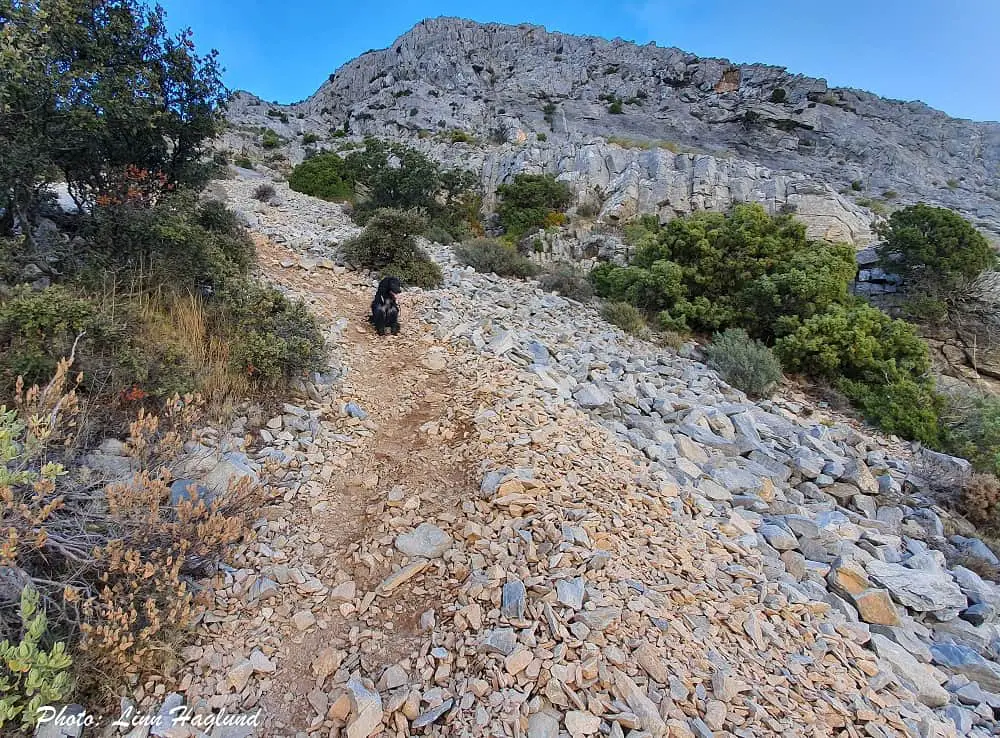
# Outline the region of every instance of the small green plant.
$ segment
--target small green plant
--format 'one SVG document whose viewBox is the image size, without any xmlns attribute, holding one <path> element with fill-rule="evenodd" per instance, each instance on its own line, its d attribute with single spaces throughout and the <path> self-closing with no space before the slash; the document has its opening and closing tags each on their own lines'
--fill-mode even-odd
<svg viewBox="0 0 1000 738">
<path fill-rule="evenodd" d="M 772 92 L 770 96 L 770 102 L 776 104 L 780 104 L 785 102 L 787 97 L 787 93 L 785 89 L 781 87 L 776 87 Z"/>
<path fill-rule="evenodd" d="M 863 182 L 860 180 L 853 180 L 850 186 L 853 191 L 863 191 Z"/>
<path fill-rule="evenodd" d="M 517 252 L 515 248 L 490 239 L 481 238 L 456 246 L 454 250 L 457 258 L 464 264 L 471 266 L 479 272 L 492 272 L 500 276 L 509 277 L 530 277 L 536 275 L 539 269 L 534 263 Z"/>
<path fill-rule="evenodd" d="M 295 167 L 289 177 L 289 187 L 295 191 L 333 201 L 342 201 L 350 198 L 353 194 L 353 187 L 344 160 L 335 153 L 329 152 L 315 155 Z"/>
<path fill-rule="evenodd" d="M 608 112 L 612 114 L 624 114 L 623 104 L 620 99 L 614 99 L 608 107 Z"/>
<path fill-rule="evenodd" d="M 425 233 L 428 225 L 425 218 L 416 213 L 393 209 L 381 209 L 373 212 L 361 234 L 345 243 L 343 249 L 344 255 L 348 262 L 377 272 L 383 276 L 396 276 L 405 283 L 425 288 L 435 287 L 442 282 L 441 270 L 417 244 L 415 236 Z"/>
<path fill-rule="evenodd" d="M 467 132 L 459 129 L 452 129 L 445 137 L 452 143 L 475 143 L 476 140 L 474 136 Z"/>
<path fill-rule="evenodd" d="M 0 729 L 14 724 L 26 729 L 37 723 L 38 710 L 41 706 L 59 702 L 68 696 L 72 688 L 71 671 L 72 659 L 66 650 L 66 644 L 61 641 L 54 643 L 47 651 L 42 645 L 47 639 L 47 618 L 37 590 L 29 585 L 22 588 L 20 596 L 20 616 L 23 632 L 18 643 L 6 639 L 0 642 Z M 4 419 L 0 426 L 9 425 L 12 413 L 0 406 L 0 418 Z M 13 448 L 5 449 L 0 443 L 0 450 L 7 460 L 17 453 Z M 0 484 L 7 485 L 5 481 L 0 478 Z M 5 435 L 0 435 L 0 441 L 4 441 Z"/>
<path fill-rule="evenodd" d="M 732 328 L 716 335 L 711 344 L 704 349 L 710 365 L 717 369 L 724 380 L 752 396 L 761 397 L 769 395 L 780 380 L 782 375 L 779 361 L 772 351 L 761 342 L 750 338 L 744 329 Z"/>
<path fill-rule="evenodd" d="M 274 385 L 292 378 L 304 370 L 322 370 L 325 358 L 325 343 L 317 322 L 304 303 L 290 300 L 276 289 L 248 282 L 224 290 L 216 316 L 218 334 L 228 334 L 230 342 L 230 361 L 235 369 L 263 385 Z"/>
<path fill-rule="evenodd" d="M 288 119 L 287 114 L 282 111 L 271 109 L 267 109 L 266 115 L 269 117 L 275 118 L 279 120 L 283 123 L 288 123 Z"/>
<path fill-rule="evenodd" d="M 518 174 L 511 183 L 501 185 L 498 189 L 501 201 L 497 209 L 501 222 L 508 234 L 516 238 L 534 229 L 540 229 L 554 225 L 553 216 L 560 214 L 571 202 L 572 194 L 567 184 L 556 180 L 553 175 Z"/>
<path fill-rule="evenodd" d="M 601 312 L 604 319 L 620 328 L 626 332 L 635 335 L 641 335 L 648 332 L 648 328 L 641 312 L 634 306 L 626 302 L 612 302 L 604 305 Z"/>
<path fill-rule="evenodd" d="M 898 198 L 898 193 L 894 190 L 889 189 L 883 192 L 882 199 L 888 200 L 892 200 Z"/>
<path fill-rule="evenodd" d="M 257 186 L 254 191 L 252 196 L 255 199 L 262 202 L 268 202 L 276 196 L 276 191 L 273 185 L 269 183 L 264 183 Z"/>
<path fill-rule="evenodd" d="M 247 155 L 243 154 L 238 156 L 233 159 L 233 164 L 238 167 L 251 170 L 254 169 L 254 163 Z"/>
<path fill-rule="evenodd" d="M 547 134 L 543 132 L 541 132 L 536 134 L 537 141 L 544 142 L 547 140 Z"/>
<path fill-rule="evenodd" d="M 317 134 L 309 132 L 310 133 L 304 133 L 302 137 L 302 144 L 307 145 L 312 144 L 320 141 L 320 136 Z"/>
<path fill-rule="evenodd" d="M 865 197 L 867 198 L 859 198 L 855 201 L 858 206 L 867 208 L 876 214 L 881 215 L 887 214 L 888 210 L 885 203 L 875 199 Z"/>
<path fill-rule="evenodd" d="M 580 302 L 588 302 L 594 298 L 594 291 L 592 286 L 585 276 L 581 275 L 569 265 L 555 265 L 545 269 L 539 277 L 539 282 L 542 289 L 559 294 L 570 299 Z"/>
<path fill-rule="evenodd" d="M 277 133 L 268 127 L 263 133 L 261 139 L 261 144 L 264 149 L 273 149 L 281 145 L 281 140 Z"/>
<path fill-rule="evenodd" d="M 953 178 L 949 178 L 946 182 L 947 187 L 950 189 L 955 189 L 959 187 L 959 181 Z"/>
</svg>

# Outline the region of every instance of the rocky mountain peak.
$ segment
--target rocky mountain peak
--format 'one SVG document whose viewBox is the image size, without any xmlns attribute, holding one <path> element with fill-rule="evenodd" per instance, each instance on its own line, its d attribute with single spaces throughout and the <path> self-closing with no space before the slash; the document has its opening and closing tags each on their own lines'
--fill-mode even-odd
<svg viewBox="0 0 1000 738">
<path fill-rule="evenodd" d="M 953 208 L 987 231 L 1000 235 L 1000 124 L 955 119 L 922 103 L 888 100 L 860 90 L 829 87 L 825 80 L 793 74 L 781 67 L 698 57 L 679 49 L 551 32 L 539 26 L 490 24 L 446 17 L 423 20 L 383 50 L 370 51 L 343 65 L 308 100 L 282 109 L 290 118 L 283 136 L 306 131 L 328 135 L 335 129 L 408 141 L 442 160 L 482 168 L 488 203 L 495 186 L 519 171 L 549 171 L 572 183 L 581 201 L 597 197 L 603 219 L 621 219 L 639 212 L 657 212 L 664 219 L 696 209 L 724 209 L 741 200 L 760 201 L 772 209 L 796 209 L 814 236 L 848 239 L 860 245 L 872 241 L 871 224 L 894 206 L 922 201 Z M 233 122 L 275 127 L 267 104 L 241 93 L 230 108 Z"/>
</svg>

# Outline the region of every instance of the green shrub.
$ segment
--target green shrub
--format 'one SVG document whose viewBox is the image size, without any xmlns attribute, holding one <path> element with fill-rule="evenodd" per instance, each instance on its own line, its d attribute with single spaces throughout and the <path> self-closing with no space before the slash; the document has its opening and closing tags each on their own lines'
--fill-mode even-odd
<svg viewBox="0 0 1000 738">
<path fill-rule="evenodd" d="M 624 113 L 622 101 L 617 99 L 612 101 L 608 108 L 608 112 L 612 114 L 622 114 Z"/>
<path fill-rule="evenodd" d="M 598 296 L 617 301 L 630 303 L 644 310 L 655 312 L 662 311 L 674 306 L 684 293 L 682 268 L 669 260 L 658 260 L 646 268 L 634 266 L 620 267 L 610 263 L 599 264 L 591 273 L 590 279 Z"/>
<path fill-rule="evenodd" d="M 261 144 L 264 149 L 273 149 L 281 145 L 281 140 L 277 133 L 271 129 L 267 128 L 263 133 L 261 139 Z"/>
<path fill-rule="evenodd" d="M 770 103 L 780 104 L 786 101 L 787 93 L 785 89 L 780 87 L 776 87 L 772 92 L 770 96 Z"/>
<path fill-rule="evenodd" d="M 430 223 L 423 234 L 429 241 L 442 244 L 448 244 L 455 243 L 456 239 L 452 235 L 452 234 L 441 225 L 437 223 Z"/>
<path fill-rule="evenodd" d="M 541 132 L 536 134 L 536 138 L 539 142 L 543 142 L 547 141 L 547 134 L 543 132 Z"/>
<path fill-rule="evenodd" d="M 273 385 L 290 379 L 305 370 L 317 370 L 323 368 L 325 359 L 325 343 L 317 322 L 303 303 L 290 300 L 276 289 L 248 282 L 230 287 L 221 294 L 214 318 L 217 331 L 227 336 L 230 342 L 230 361 L 239 372 L 262 384 Z"/>
<path fill-rule="evenodd" d="M 23 586 L 20 595 L 20 616 L 23 631 L 19 641 L 7 639 L 0 642 L 0 728 L 18 726 L 27 729 L 35 725 L 39 719 L 38 711 L 41 706 L 55 704 L 68 697 L 72 689 L 70 670 L 72 661 L 64 642 L 58 641 L 46 650 L 43 644 L 48 640 L 46 612 L 40 604 L 39 592 L 30 586 Z M 0 479 L 0 486 L 6 487 L 8 481 Z"/>
<path fill-rule="evenodd" d="M 985 237 L 957 213 L 947 209 L 918 204 L 894 212 L 882 232 L 884 241 L 877 249 L 884 269 L 900 275 L 904 280 L 911 294 L 946 297 L 962 284 L 974 279 L 987 269 L 997 266 L 997 255 Z"/>
<path fill-rule="evenodd" d="M 846 244 L 816 244 L 815 248 L 795 250 L 777 263 L 772 271 L 756 279 L 743 290 L 738 302 L 742 317 L 741 321 L 755 336 L 769 341 L 794 330 L 801 321 L 828 310 L 831 305 L 847 303 L 849 296 L 848 286 L 857 271 L 854 249 Z"/>
<path fill-rule="evenodd" d="M 570 204 L 572 197 L 570 189 L 566 183 L 557 181 L 553 175 L 518 174 L 511 183 L 501 185 L 497 190 L 501 200 L 497 210 L 501 222 L 507 233 L 517 238 L 530 230 L 544 228 L 551 215 L 560 213 Z"/>
<path fill-rule="evenodd" d="M 867 208 L 877 215 L 884 215 L 887 211 L 886 205 L 882 202 L 872 198 L 865 197 L 863 198 L 859 198 L 855 201 L 858 206 Z"/>
<path fill-rule="evenodd" d="M 567 265 L 557 265 L 546 268 L 539 276 L 539 282 L 542 289 L 551 292 L 555 292 L 565 297 L 581 302 L 587 302 L 593 299 L 594 291 L 590 281 L 571 267 Z"/>
<path fill-rule="evenodd" d="M 979 471 L 1000 475 L 1000 398 L 993 395 L 975 396 L 964 402 L 956 402 L 960 398 L 950 397 L 946 399 L 947 408 L 944 413 L 946 430 L 945 450 L 952 454 L 968 459 Z"/>
<path fill-rule="evenodd" d="M 626 332 L 635 335 L 640 335 L 647 332 L 648 328 L 642 314 L 635 306 L 625 302 L 612 302 L 605 304 L 602 308 L 602 316 L 609 322 L 619 327 Z"/>
<path fill-rule="evenodd" d="M 395 209 L 382 209 L 374 212 L 361 234 L 345 243 L 343 249 L 345 259 L 354 265 L 375 271 L 382 275 L 395 275 L 406 283 L 426 288 L 437 286 L 442 280 L 440 269 L 417 244 L 415 236 L 426 231 L 427 223 L 425 218 L 414 212 Z"/>
<path fill-rule="evenodd" d="M 440 267 L 429 258 L 425 260 L 416 259 L 398 263 L 394 262 L 387 265 L 379 271 L 379 277 L 394 276 L 399 278 L 405 286 L 414 286 L 429 289 L 439 286 L 443 280 L 443 276 Z"/>
<path fill-rule="evenodd" d="M 932 390 L 929 382 L 903 377 L 887 383 L 867 383 L 844 379 L 839 381 L 837 386 L 863 413 L 867 421 L 884 431 L 908 439 L 917 440 L 929 446 L 940 447 L 942 432 L 939 420 L 941 400 Z"/>
<path fill-rule="evenodd" d="M 465 131 L 458 129 L 453 129 L 447 133 L 447 139 L 452 143 L 475 143 L 476 140 L 474 136 Z"/>
<path fill-rule="evenodd" d="M 949 178 L 946 182 L 947 187 L 950 189 L 956 189 L 959 185 L 959 181 L 953 178 Z"/>
<path fill-rule="evenodd" d="M 850 305 L 835 305 L 803 322 L 795 332 L 779 339 L 774 347 L 784 366 L 789 371 L 802 372 L 828 381 L 860 407 L 870 421 L 887 431 L 931 445 L 940 444 L 940 428 L 937 420 L 941 402 L 934 393 L 928 377 L 930 362 L 927 346 L 908 323 L 891 317 L 867 303 L 860 302 Z"/>
<path fill-rule="evenodd" d="M 273 185 L 269 183 L 264 183 L 256 187 L 252 195 L 254 199 L 263 202 L 269 202 L 272 198 L 276 196 L 276 191 Z"/>
<path fill-rule="evenodd" d="M 476 175 L 469 171 L 457 169 L 444 169 L 420 152 L 404 145 L 366 138 L 363 150 L 352 151 L 344 160 L 344 181 L 359 185 L 358 190 L 365 193 L 355 199 L 354 220 L 363 225 L 373 212 L 381 208 L 416 209 L 423 211 L 429 222 L 440 226 L 457 238 L 481 232 L 479 213 L 481 202 Z"/>
<path fill-rule="evenodd" d="M 808 319 L 793 333 L 778 340 L 775 349 L 788 371 L 802 372 L 834 382 L 841 378 L 874 385 L 890 383 L 898 379 L 923 377 L 931 367 L 927 346 L 908 323 L 894 318 L 863 301 L 849 305 L 833 305 L 825 312 Z"/>
<path fill-rule="evenodd" d="M 780 364 L 772 351 L 761 342 L 751 338 L 743 329 L 731 328 L 715 336 L 713 342 L 704 349 L 710 365 L 717 370 L 725 381 L 751 396 L 760 397 L 769 395 L 782 377 Z"/>
<path fill-rule="evenodd" d="M 97 302 L 75 294 L 63 286 L 52 286 L 40 291 L 33 291 L 24 286 L 15 290 L 0 302 L 0 398 L 9 398 L 18 376 L 23 376 L 26 386 L 45 382 L 54 372 L 60 358 L 69 355 L 78 335 L 82 337 L 77 345 L 76 368 L 84 373 L 83 391 L 94 392 L 106 385 L 118 389 L 136 379 L 145 379 L 142 362 L 133 343 L 134 318 L 124 310 L 113 316 L 103 313 Z"/>
<path fill-rule="evenodd" d="M 883 199 L 888 200 L 896 199 L 898 197 L 898 193 L 894 190 L 890 190 L 883 191 Z"/>
<path fill-rule="evenodd" d="M 316 143 L 320 140 L 320 136 L 314 133 L 308 132 L 310 133 L 304 133 L 302 137 L 302 143 L 305 145 Z"/>
<path fill-rule="evenodd" d="M 647 216 L 626 225 L 626 241 L 637 250 L 630 266 L 600 265 L 591 276 L 596 290 L 604 298 L 628 301 L 647 311 L 667 311 L 671 329 L 684 330 L 686 326 L 705 331 L 723 330 L 728 327 L 745 327 L 756 337 L 766 341 L 795 328 L 795 320 L 807 318 L 833 304 L 848 300 L 848 286 L 856 271 L 852 249 L 845 245 L 832 245 L 807 240 L 804 226 L 787 215 L 770 216 L 760 205 L 739 205 L 730 214 L 700 213 L 660 226 L 655 216 Z"/>
<path fill-rule="evenodd" d="M 353 181 L 342 158 L 335 153 L 321 153 L 310 158 L 295 167 L 289 177 L 289 186 L 292 190 L 331 201 L 342 201 L 353 197 Z"/>
<path fill-rule="evenodd" d="M 140 274 L 148 287 L 168 287 L 182 293 L 195 290 L 201 285 L 219 287 L 229 280 L 242 279 L 254 259 L 254 245 L 234 214 L 217 200 L 199 204 L 194 193 L 183 191 L 164 198 L 151 208 L 120 206 L 97 208 L 82 232 L 89 246 L 88 264 L 82 267 L 86 284 L 103 289 L 110 275 L 121 274 L 124 278 L 133 279 Z"/>
<path fill-rule="evenodd" d="M 850 186 L 853 191 L 862 191 L 863 187 L 863 182 L 860 180 L 853 180 Z"/>
<path fill-rule="evenodd" d="M 500 276 L 509 277 L 530 277 L 536 275 L 540 269 L 531 261 L 517 252 L 515 248 L 490 239 L 481 238 L 456 246 L 454 250 L 457 257 L 462 263 L 471 266 L 479 272 L 492 272 Z"/>
<path fill-rule="evenodd" d="M 240 155 L 234 158 L 233 164 L 238 167 L 251 170 L 255 168 L 252 160 L 244 154 L 245 155 Z"/>
</svg>

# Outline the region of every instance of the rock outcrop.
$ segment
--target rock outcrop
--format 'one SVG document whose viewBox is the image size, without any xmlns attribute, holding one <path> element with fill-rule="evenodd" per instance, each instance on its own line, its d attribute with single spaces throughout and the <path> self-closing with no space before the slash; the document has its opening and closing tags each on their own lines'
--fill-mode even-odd
<svg viewBox="0 0 1000 738">
<path fill-rule="evenodd" d="M 247 93 L 238 93 L 230 103 L 229 119 L 239 126 L 269 126 L 291 141 L 292 161 L 305 155 L 297 137 L 307 131 L 321 136 L 320 148 L 335 148 L 334 130 L 411 141 L 444 162 L 481 168 L 488 201 L 498 184 L 519 171 L 550 171 L 573 183 L 581 202 L 597 195 L 603 218 L 623 218 L 637 212 L 657 212 L 664 218 L 699 208 L 724 209 L 736 201 L 757 200 L 774 209 L 794 209 L 809 225 L 811 235 L 868 243 L 875 213 L 862 205 L 881 199 L 890 204 L 924 201 L 953 208 L 990 233 L 1000 234 L 1000 192 L 995 181 L 1000 159 L 1000 124 L 956 120 L 919 102 L 890 101 L 860 90 L 827 87 L 826 81 L 793 74 L 781 67 L 734 64 L 723 59 L 703 59 L 677 49 L 553 33 L 538 26 L 483 24 L 451 17 L 423 20 L 386 49 L 366 53 L 342 66 L 307 100 L 287 107 L 266 103 Z M 468 143 L 443 143 L 457 129 Z"/>
</svg>

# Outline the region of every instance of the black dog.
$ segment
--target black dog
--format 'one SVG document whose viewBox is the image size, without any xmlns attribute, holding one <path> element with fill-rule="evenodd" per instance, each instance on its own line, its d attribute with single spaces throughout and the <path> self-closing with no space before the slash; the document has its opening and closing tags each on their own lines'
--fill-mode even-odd
<svg viewBox="0 0 1000 738">
<path fill-rule="evenodd" d="M 400 327 L 398 320 L 399 308 L 395 296 L 402 292 L 401 281 L 395 277 L 385 277 L 380 282 L 374 299 L 371 305 L 371 315 L 368 321 L 373 324 L 380 335 L 385 335 L 385 331 L 389 329 L 393 335 L 398 334 Z"/>
</svg>

